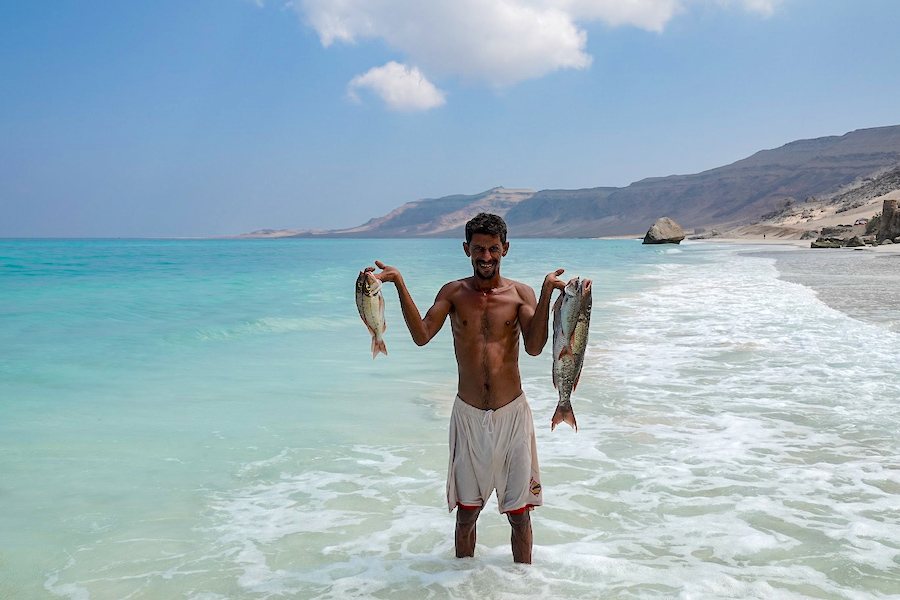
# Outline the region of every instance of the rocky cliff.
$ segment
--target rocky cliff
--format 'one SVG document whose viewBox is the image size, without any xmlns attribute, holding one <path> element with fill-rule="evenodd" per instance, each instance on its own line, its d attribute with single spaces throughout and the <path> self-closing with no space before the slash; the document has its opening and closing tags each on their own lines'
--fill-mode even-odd
<svg viewBox="0 0 900 600">
<path fill-rule="evenodd" d="M 732 164 L 696 174 L 643 179 L 624 188 L 602 187 L 577 190 L 530 190 L 497 188 L 475 195 L 457 195 L 411 202 L 355 228 L 323 232 L 295 232 L 295 236 L 364 237 L 459 237 L 466 221 L 481 210 L 505 216 L 514 237 L 585 237 L 642 235 L 660 215 L 668 215 L 689 231 L 695 228 L 746 224 L 796 201 L 831 193 L 900 165 L 900 126 L 858 130 L 844 135 L 796 141 L 775 149 L 764 150 Z"/>
<path fill-rule="evenodd" d="M 735 163 L 698 174 L 646 179 L 620 189 L 600 188 L 567 192 L 539 192 L 509 211 L 506 219 L 519 235 L 540 235 L 545 232 L 561 235 L 594 236 L 640 234 L 661 215 L 667 215 L 687 228 L 734 225 L 752 221 L 788 200 L 799 200 L 830 192 L 900 163 L 900 126 L 856 131 L 843 136 L 797 141 L 776 149 L 762 151 Z M 553 214 L 553 220 L 536 221 L 534 215 Z"/>
<path fill-rule="evenodd" d="M 373 219 L 358 227 L 329 233 L 345 236 L 362 237 L 459 237 L 464 231 L 465 224 L 471 217 L 480 212 L 488 212 L 505 216 L 513 207 L 534 195 L 534 190 L 497 188 L 475 195 L 458 195 L 408 202 L 384 216 Z"/>
<path fill-rule="evenodd" d="M 877 241 L 882 242 L 885 240 L 895 240 L 900 238 L 900 210 L 898 210 L 898 201 L 895 199 L 886 199 L 883 204 L 883 208 L 877 224 Z"/>
</svg>

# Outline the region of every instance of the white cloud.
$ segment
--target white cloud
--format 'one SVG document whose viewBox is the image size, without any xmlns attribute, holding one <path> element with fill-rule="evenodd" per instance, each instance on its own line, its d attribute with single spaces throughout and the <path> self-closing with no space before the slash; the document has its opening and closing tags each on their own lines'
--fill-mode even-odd
<svg viewBox="0 0 900 600">
<path fill-rule="evenodd" d="M 357 89 L 368 88 L 380 96 L 388 107 L 395 110 L 408 111 L 428 110 L 445 104 L 444 94 L 425 78 L 417 68 L 411 68 L 392 61 L 383 66 L 371 69 L 365 74 L 356 76 L 350 83 L 348 87 L 348 92 L 351 97 L 358 101 Z"/>
<path fill-rule="evenodd" d="M 337 42 L 353 43 L 358 40 L 380 38 L 429 74 L 450 75 L 499 87 L 542 76 L 561 68 L 584 68 L 592 62 L 585 52 L 586 34 L 577 28 L 568 14 L 554 7 L 531 5 L 519 0 L 316 0 L 303 0 L 300 4 L 293 4 L 316 31 L 325 47 Z"/>
<path fill-rule="evenodd" d="M 323 46 L 327 47 L 337 42 L 352 44 L 362 40 L 379 39 L 429 76 L 450 77 L 500 88 L 528 79 L 538 78 L 561 69 L 581 69 L 589 67 L 593 59 L 586 51 L 587 33 L 583 28 L 587 23 L 601 22 L 611 27 L 630 26 L 660 33 L 675 16 L 699 5 L 737 6 L 762 15 L 770 15 L 783 0 L 293 0 L 289 3 L 317 33 Z"/>
<path fill-rule="evenodd" d="M 680 0 L 538 0 L 541 4 L 554 5 L 565 12 L 573 21 L 580 22 L 600 21 L 610 26 L 633 26 L 650 31 L 661 32 L 668 22 L 679 12 L 683 9 L 684 1 Z"/>
<path fill-rule="evenodd" d="M 535 4 L 555 6 L 571 17 L 574 22 L 586 23 L 593 21 L 600 21 L 612 27 L 623 26 L 633 26 L 650 31 L 661 32 L 676 15 L 689 11 L 692 7 L 707 4 L 717 4 L 726 8 L 735 5 L 750 11 L 769 16 L 783 0 L 530 0 Z"/>
<path fill-rule="evenodd" d="M 734 3 L 742 6 L 747 10 L 753 12 L 757 12 L 765 16 L 771 16 L 774 12 L 778 5 L 782 3 L 782 0 L 723 0 L 726 5 Z"/>
</svg>

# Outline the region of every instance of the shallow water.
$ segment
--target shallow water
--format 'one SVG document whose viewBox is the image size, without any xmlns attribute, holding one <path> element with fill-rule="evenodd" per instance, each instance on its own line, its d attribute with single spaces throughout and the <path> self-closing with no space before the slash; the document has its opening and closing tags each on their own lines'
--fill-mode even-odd
<svg viewBox="0 0 900 600">
<path fill-rule="evenodd" d="M 387 290 L 388 356 L 373 360 L 351 296 L 357 270 L 377 258 L 399 267 L 423 311 L 444 282 L 470 274 L 458 240 L 277 241 L 0 241 L 0 598 L 121 598 L 520 598 L 531 597 L 654 598 L 874 598 L 900 595 L 900 391 L 898 335 L 892 324 L 830 307 L 815 290 L 789 280 L 783 259 L 705 243 L 659 249 L 628 240 L 514 240 L 502 272 L 537 287 L 545 273 L 558 267 L 595 280 L 591 339 L 582 379 L 573 401 L 580 429 L 548 428 L 557 397 L 550 380 L 550 353 L 521 359 L 525 390 L 535 415 L 546 505 L 534 512 L 534 566 L 511 564 L 508 526 L 492 497 L 480 523 L 475 559 L 453 559 L 453 518 L 444 507 L 447 421 L 456 383 L 449 326 L 427 347 L 417 348 L 404 330 L 396 296 Z"/>
<path fill-rule="evenodd" d="M 858 319 L 878 324 L 900 334 L 900 253 L 877 253 L 867 249 L 842 249 L 830 252 L 815 251 L 786 247 L 776 251 L 758 253 L 758 256 L 776 258 L 778 271 L 783 279 L 805 285 L 816 291 L 823 302 Z"/>
</svg>

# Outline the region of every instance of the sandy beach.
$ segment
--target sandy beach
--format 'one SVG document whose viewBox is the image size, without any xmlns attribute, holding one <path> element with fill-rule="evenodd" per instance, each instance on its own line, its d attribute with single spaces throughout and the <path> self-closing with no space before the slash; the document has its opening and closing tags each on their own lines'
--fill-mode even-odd
<svg viewBox="0 0 900 600">
<path fill-rule="evenodd" d="M 885 200 L 900 200 L 900 189 L 871 199 L 857 207 L 839 212 L 841 205 L 830 205 L 823 203 L 798 204 L 793 210 L 752 225 L 745 225 L 727 229 L 720 229 L 720 235 L 707 237 L 705 241 L 777 244 L 809 248 L 811 240 L 808 238 L 809 232 L 818 232 L 827 227 L 850 226 L 844 235 L 865 235 L 865 225 L 853 225 L 860 219 L 870 219 L 881 212 Z M 886 245 L 875 247 L 868 246 L 860 249 L 878 252 L 900 252 L 900 245 Z M 806 234 L 807 239 L 801 239 Z"/>
</svg>

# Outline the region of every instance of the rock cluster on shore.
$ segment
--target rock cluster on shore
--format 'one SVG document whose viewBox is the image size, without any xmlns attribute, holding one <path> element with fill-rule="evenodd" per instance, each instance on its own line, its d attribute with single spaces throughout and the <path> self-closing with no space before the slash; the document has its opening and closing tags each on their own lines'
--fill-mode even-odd
<svg viewBox="0 0 900 600">
<path fill-rule="evenodd" d="M 811 243 L 810 248 L 819 248 L 862 247 L 868 245 L 874 245 L 900 243 L 900 212 L 897 199 L 884 199 L 882 213 L 867 229 L 867 235 L 857 235 L 841 236 L 849 227 L 838 227 L 822 228 L 821 236 Z"/>
<path fill-rule="evenodd" d="M 882 242 L 877 241 L 875 235 L 863 236 L 855 235 L 848 238 L 837 237 L 833 236 L 827 236 L 819 237 L 811 243 L 810 248 L 816 248 L 863 247 L 869 245 L 875 246 Z"/>
</svg>

